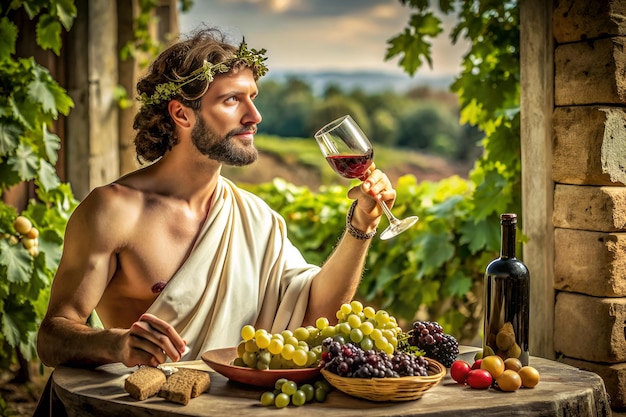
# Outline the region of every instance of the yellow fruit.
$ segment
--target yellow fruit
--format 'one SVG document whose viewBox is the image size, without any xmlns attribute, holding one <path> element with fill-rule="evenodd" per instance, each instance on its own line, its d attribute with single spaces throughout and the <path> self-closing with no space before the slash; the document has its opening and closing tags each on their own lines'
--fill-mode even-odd
<svg viewBox="0 0 626 417">
<path fill-rule="evenodd" d="M 499 331 L 496 337 L 496 345 L 500 351 L 508 351 L 515 342 L 515 335 L 512 324 L 510 322 L 506 322 Z"/>
<path fill-rule="evenodd" d="M 509 358 L 519 358 L 521 355 L 521 350 L 520 346 L 515 343 L 506 351 L 506 356 Z"/>
<path fill-rule="evenodd" d="M 294 363 L 298 366 L 302 367 L 306 365 L 308 358 L 307 352 L 304 350 L 300 349 L 296 349 L 293 354 L 292 359 Z"/>
<path fill-rule="evenodd" d="M 505 369 L 504 362 L 502 358 L 496 355 L 492 355 L 483 358 L 481 364 L 480 368 L 486 370 L 491 374 L 494 379 L 496 379 L 502 375 Z"/>
<path fill-rule="evenodd" d="M 256 342 L 257 346 L 261 349 L 265 349 L 270 345 L 271 339 L 270 335 L 266 333 L 261 333 L 254 339 Z"/>
<path fill-rule="evenodd" d="M 514 370 L 506 369 L 496 380 L 499 389 L 506 392 L 512 392 L 517 390 L 521 387 L 522 383 L 522 379 L 518 373 Z"/>
<path fill-rule="evenodd" d="M 245 347 L 246 342 L 244 341 L 243 341 L 239 343 L 237 347 L 237 356 L 240 358 L 242 358 L 245 352 L 246 352 Z"/>
<path fill-rule="evenodd" d="M 509 369 L 518 372 L 522 367 L 523 366 L 520 360 L 516 358 L 508 358 L 504 360 L 505 368 L 505 369 Z"/>
<path fill-rule="evenodd" d="M 32 239 L 25 237 L 24 236 L 21 240 L 22 244 L 25 249 L 30 249 L 36 246 L 38 246 L 38 240 L 36 239 Z"/>
<path fill-rule="evenodd" d="M 358 314 L 362 312 L 364 308 L 363 304 L 360 302 L 356 300 L 355 300 L 350 303 L 352 310 L 352 312 Z"/>
<path fill-rule="evenodd" d="M 251 340 L 254 336 L 256 331 L 253 325 L 246 325 L 242 327 L 240 334 L 243 340 L 246 341 Z"/>
<path fill-rule="evenodd" d="M 540 379 L 540 375 L 538 371 L 534 367 L 528 366 L 523 366 L 518 373 L 521 378 L 522 382 L 522 386 L 528 388 L 532 388 L 538 384 Z"/>
<path fill-rule="evenodd" d="M 18 216 L 14 222 L 13 226 L 17 232 L 23 235 L 27 234 L 31 229 L 32 225 L 31 221 L 27 218 L 23 216 Z"/>
</svg>

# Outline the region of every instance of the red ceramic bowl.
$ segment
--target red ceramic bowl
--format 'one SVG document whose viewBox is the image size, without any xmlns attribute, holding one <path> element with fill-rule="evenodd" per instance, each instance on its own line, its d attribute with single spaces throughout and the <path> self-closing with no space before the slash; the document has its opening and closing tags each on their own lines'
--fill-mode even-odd
<svg viewBox="0 0 626 417">
<path fill-rule="evenodd" d="M 245 384 L 264 387 L 274 387 L 276 381 L 282 377 L 300 384 L 315 379 L 320 373 L 320 367 L 311 368 L 293 369 L 259 370 L 245 367 L 236 366 L 232 364 L 237 355 L 236 347 L 210 350 L 202 354 L 202 360 L 215 371 L 228 378 L 233 381 Z"/>
</svg>

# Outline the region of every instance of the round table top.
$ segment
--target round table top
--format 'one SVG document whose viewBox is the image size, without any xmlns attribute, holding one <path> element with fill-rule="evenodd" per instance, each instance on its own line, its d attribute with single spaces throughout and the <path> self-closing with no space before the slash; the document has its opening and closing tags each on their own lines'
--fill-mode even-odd
<svg viewBox="0 0 626 417">
<path fill-rule="evenodd" d="M 478 390 L 457 384 L 448 375 L 437 385 L 424 393 L 423 397 L 417 400 L 401 402 L 375 402 L 352 397 L 334 389 L 323 403 L 312 402 L 296 408 L 299 416 L 311 416 L 330 415 L 334 417 L 353 416 L 459 416 L 470 415 L 493 416 L 522 414 L 528 416 L 611 416 L 610 404 L 603 380 L 596 374 L 554 361 L 531 356 L 530 365 L 538 369 L 541 375 L 540 383 L 533 389 L 523 388 L 515 392 L 502 392 L 494 389 Z M 128 368 L 120 364 L 112 364 L 93 370 L 63 367 L 56 368 L 52 375 L 52 404 L 64 408 L 68 416 L 230 416 L 249 415 L 275 417 L 278 410 L 274 407 L 263 407 L 260 403 L 260 395 L 268 389 L 238 384 L 211 370 L 202 360 L 176 364 L 182 366 L 211 371 L 211 385 L 209 391 L 193 399 L 185 406 L 168 402 L 158 396 L 142 401 L 133 400 L 124 389 L 124 379 L 136 368 Z M 459 358 L 472 362 L 476 348 L 462 346 Z M 289 406 L 295 413 L 296 406 Z"/>
</svg>

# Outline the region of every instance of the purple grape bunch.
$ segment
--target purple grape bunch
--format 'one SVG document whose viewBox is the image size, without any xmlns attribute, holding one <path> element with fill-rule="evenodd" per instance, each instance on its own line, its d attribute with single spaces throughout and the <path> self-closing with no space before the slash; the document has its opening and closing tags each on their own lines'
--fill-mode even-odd
<svg viewBox="0 0 626 417">
<path fill-rule="evenodd" d="M 442 363 L 445 367 L 449 368 L 457 357 L 459 353 L 459 347 L 458 342 L 452 335 L 444 333 L 442 326 L 438 323 L 433 321 L 415 321 L 410 332 L 409 344 L 416 347 L 424 352 L 426 356 Z"/>
<path fill-rule="evenodd" d="M 428 362 L 426 358 L 408 353 L 396 351 L 393 355 L 387 355 L 384 351 L 364 350 L 351 342 L 343 344 L 329 337 L 324 340 L 322 345 L 326 353 L 322 362 L 323 368 L 342 377 L 359 378 L 396 378 L 406 376 L 427 376 Z"/>
</svg>

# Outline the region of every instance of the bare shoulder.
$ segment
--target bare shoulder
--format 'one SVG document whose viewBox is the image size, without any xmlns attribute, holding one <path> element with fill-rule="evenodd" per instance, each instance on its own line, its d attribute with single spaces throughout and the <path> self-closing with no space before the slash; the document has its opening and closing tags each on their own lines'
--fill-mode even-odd
<svg viewBox="0 0 626 417">
<path fill-rule="evenodd" d="M 112 183 L 104 186 L 98 187 L 91 191 L 87 197 L 79 205 L 84 211 L 109 218 L 121 220 L 125 217 L 132 218 L 134 212 L 139 212 L 144 204 L 145 197 L 143 192 L 116 183 Z"/>
<path fill-rule="evenodd" d="M 68 233 L 72 230 L 81 233 L 91 232 L 96 234 L 101 238 L 114 234 L 121 238 L 125 231 L 130 232 L 139 218 L 143 207 L 145 198 L 143 192 L 118 184 L 114 183 L 95 188 L 83 199 L 74 212 L 68 224 Z"/>
</svg>

